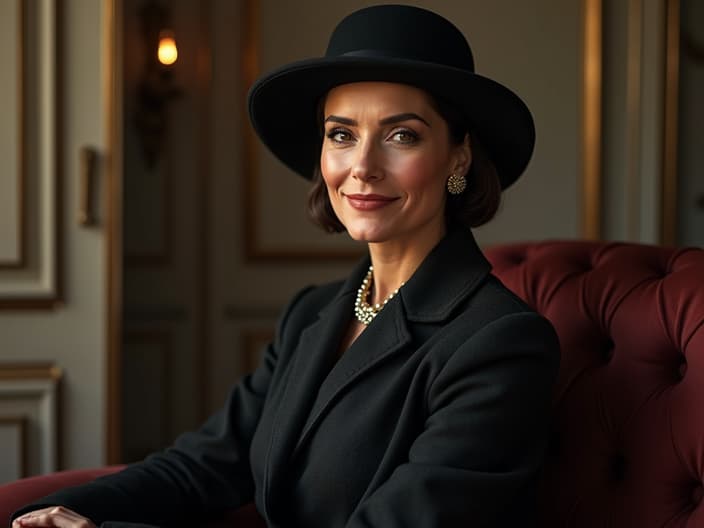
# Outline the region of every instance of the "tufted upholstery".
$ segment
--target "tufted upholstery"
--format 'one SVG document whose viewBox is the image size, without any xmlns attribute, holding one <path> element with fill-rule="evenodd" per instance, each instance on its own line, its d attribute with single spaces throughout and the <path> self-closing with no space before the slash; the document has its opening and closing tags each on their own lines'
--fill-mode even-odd
<svg viewBox="0 0 704 528">
<path fill-rule="evenodd" d="M 541 510 L 545 527 L 704 527 L 704 249 L 675 250 L 635 244 L 612 244 L 573 241 L 509 245 L 490 248 L 486 253 L 498 278 L 553 322 L 561 340 L 562 354 L 560 373 L 554 397 L 554 430 L 541 492 Z"/>
</svg>

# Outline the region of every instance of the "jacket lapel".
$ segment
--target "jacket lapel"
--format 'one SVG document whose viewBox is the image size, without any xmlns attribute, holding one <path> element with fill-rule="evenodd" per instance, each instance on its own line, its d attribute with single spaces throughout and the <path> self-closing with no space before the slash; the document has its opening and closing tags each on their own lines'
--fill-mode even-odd
<svg viewBox="0 0 704 528">
<path fill-rule="evenodd" d="M 402 350 L 411 340 L 411 335 L 407 327 L 402 304 L 395 297 L 377 316 L 339 359 L 321 385 L 314 404 L 308 416 L 294 453 L 296 455 L 325 413 L 334 403 L 337 396 L 367 372 L 389 357 Z M 353 309 L 353 303 L 348 308 L 350 314 Z"/>
<path fill-rule="evenodd" d="M 460 305 L 468 299 L 480 284 L 486 280 L 491 270 L 491 266 L 480 250 L 470 230 L 457 228 L 449 231 L 446 237 L 433 249 L 400 292 L 408 321 L 415 323 L 440 323 L 450 318 Z"/>
<path fill-rule="evenodd" d="M 490 271 L 490 266 L 479 249 L 470 231 L 457 229 L 452 231 L 435 247 L 408 282 L 377 316 L 333 366 L 327 377 L 318 379 L 322 384 L 311 407 L 305 406 L 309 411 L 300 435 L 292 456 L 298 453 L 336 399 L 344 391 L 350 389 L 355 382 L 386 359 L 406 349 L 412 338 L 408 322 L 423 323 L 437 323 L 448 319 L 460 304 L 486 279 Z M 335 319 L 328 317 L 324 327 L 340 325 L 346 330 L 354 301 L 351 297 L 342 308 L 347 318 L 340 314 Z M 336 339 L 327 343 L 329 353 L 335 357 L 342 335 L 337 327 Z M 369 262 L 364 266 L 360 266 L 352 276 L 358 285 Z M 317 385 L 305 385 L 309 391 Z M 348 281 L 348 288 L 357 288 Z"/>
<path fill-rule="evenodd" d="M 280 405 L 273 420 L 271 441 L 265 464 L 265 501 L 270 504 L 276 491 L 276 483 L 285 481 L 275 473 L 285 469 L 318 393 L 318 390 L 333 366 L 337 357 L 336 351 L 349 323 L 355 296 L 356 288 L 353 284 L 357 276 L 362 277 L 369 265 L 368 259 L 359 264 L 348 280 L 333 299 L 320 313 L 317 321 L 303 330 L 295 350 L 291 371 L 286 382 Z"/>
</svg>

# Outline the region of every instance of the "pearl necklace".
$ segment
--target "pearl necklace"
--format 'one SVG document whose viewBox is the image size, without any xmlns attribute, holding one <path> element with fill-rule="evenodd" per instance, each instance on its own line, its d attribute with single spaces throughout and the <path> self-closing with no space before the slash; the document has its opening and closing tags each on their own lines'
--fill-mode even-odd
<svg viewBox="0 0 704 528">
<path fill-rule="evenodd" d="M 369 269 L 357 293 L 354 310 L 356 318 L 364 325 L 368 325 L 387 303 L 397 294 L 399 290 L 405 283 L 403 281 L 400 286 L 388 295 L 382 302 L 371 305 L 367 302 L 373 280 L 373 267 L 370 265 Z"/>
</svg>

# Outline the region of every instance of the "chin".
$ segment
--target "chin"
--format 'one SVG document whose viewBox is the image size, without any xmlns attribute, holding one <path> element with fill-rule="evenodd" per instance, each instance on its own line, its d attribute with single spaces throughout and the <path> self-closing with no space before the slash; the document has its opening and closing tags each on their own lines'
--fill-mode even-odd
<svg viewBox="0 0 704 528">
<path fill-rule="evenodd" d="M 377 243 L 386 241 L 388 238 L 388 234 L 366 229 L 353 229 L 347 228 L 347 232 L 350 237 L 354 240 L 358 242 L 369 243 Z"/>
</svg>

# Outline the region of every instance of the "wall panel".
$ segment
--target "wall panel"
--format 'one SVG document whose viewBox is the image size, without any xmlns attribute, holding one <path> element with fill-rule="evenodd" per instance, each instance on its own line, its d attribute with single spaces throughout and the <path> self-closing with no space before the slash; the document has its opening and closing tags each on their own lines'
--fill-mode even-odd
<svg viewBox="0 0 704 528">
<path fill-rule="evenodd" d="M 59 391 L 62 374 L 61 370 L 51 364 L 25 363 L 0 363 L 0 451 L 3 455 L 0 465 L 0 484 L 26 476 L 56 471 L 60 467 L 59 454 L 59 438 L 60 410 Z"/>
<path fill-rule="evenodd" d="M 0 184 L 0 299 L 0 309 L 35 308 L 51 308 L 60 300 L 59 254 L 60 250 L 59 181 L 59 139 L 60 115 L 57 102 L 61 56 L 57 20 L 60 16 L 60 2 L 32 0 L 20 1 L 3 2 L 0 19 L 3 49 L 0 64 L 8 64 L 6 71 L 13 72 L 0 82 L 0 113 L 10 117 L 0 122 L 0 153 L 6 178 Z"/>
</svg>

